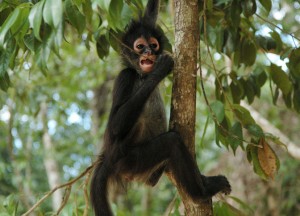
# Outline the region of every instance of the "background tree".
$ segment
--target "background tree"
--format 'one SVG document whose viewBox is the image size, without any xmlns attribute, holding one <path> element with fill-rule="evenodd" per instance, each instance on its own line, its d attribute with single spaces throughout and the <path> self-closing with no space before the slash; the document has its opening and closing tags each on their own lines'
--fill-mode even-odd
<svg viewBox="0 0 300 216">
<path fill-rule="evenodd" d="M 75 177 L 89 166 L 94 158 L 106 122 L 108 101 L 101 97 L 91 103 L 102 87 L 109 93 L 115 72 L 119 71 L 120 62 L 116 55 L 119 32 L 132 16 L 136 16 L 146 1 L 136 0 L 127 1 L 111 0 L 34 0 L 30 1 L 6 0 L 0 2 L 0 86 L 2 90 L 0 94 L 0 183 L 0 192 L 1 212 L 5 212 L 9 215 L 23 213 L 49 190 L 48 180 L 43 162 L 46 154 L 56 161 L 59 168 L 57 172 L 61 182 L 66 182 Z M 220 173 L 215 168 L 217 160 L 222 162 L 217 166 L 238 185 L 233 188 L 234 195 L 226 201 L 219 197 L 215 205 L 215 214 L 227 212 L 234 214 L 237 208 L 255 215 L 265 215 L 269 212 L 276 214 L 295 215 L 299 210 L 300 195 L 297 177 L 300 162 L 288 157 L 287 152 L 293 157 L 299 159 L 299 145 L 294 141 L 299 140 L 299 111 L 300 107 L 299 70 L 299 17 L 297 13 L 300 7 L 299 1 L 255 0 L 209 0 L 198 1 L 200 20 L 200 57 L 198 62 L 203 72 L 196 75 L 201 78 L 196 88 L 202 95 L 197 98 L 196 145 L 195 151 L 200 166 L 204 172 Z M 177 214 L 178 199 L 171 200 L 175 195 L 175 191 L 168 181 L 162 181 L 157 189 L 162 198 L 148 199 L 150 193 L 136 193 L 137 185 L 133 185 L 127 196 L 115 196 L 116 212 L 143 212 L 142 205 L 137 204 L 143 195 L 148 201 L 148 212 L 159 215 L 166 209 L 169 202 L 173 214 Z M 61 211 L 68 215 L 75 211 L 79 214 L 87 213 L 87 204 L 84 198 L 86 181 L 82 180 L 73 184 L 68 203 L 61 203 L 64 207 Z M 170 44 L 174 44 L 172 11 L 180 7 L 172 1 L 162 1 L 160 23 L 170 40 Z M 40 107 L 43 102 L 47 104 L 47 126 L 53 145 L 51 154 L 44 150 L 42 139 L 44 133 Z M 270 181 L 262 184 L 260 179 L 249 174 L 249 164 L 243 161 L 246 155 L 254 171 L 264 179 L 275 178 L 276 182 Z M 43 213 L 53 211 L 51 202 L 47 200 L 34 211 Z M 170 103 L 171 81 L 166 79 L 164 86 L 166 101 Z M 223 147 L 235 153 L 226 153 L 226 161 L 218 155 Z M 289 151 L 281 151 L 283 133 L 289 138 L 284 141 Z M 281 159 L 281 168 L 277 178 L 275 175 L 280 163 L 277 154 Z M 71 187 L 67 187 L 64 197 L 67 198 Z M 92 110 L 99 110 L 93 114 L 100 119 L 92 118 Z M 281 131 L 272 130 L 270 126 L 278 127 Z M 261 119 L 267 120 L 267 124 L 262 124 Z M 278 201 L 272 201 L 272 197 L 276 197 Z M 244 164 L 237 168 L 236 163 Z M 215 143 L 222 148 L 215 148 Z"/>
</svg>

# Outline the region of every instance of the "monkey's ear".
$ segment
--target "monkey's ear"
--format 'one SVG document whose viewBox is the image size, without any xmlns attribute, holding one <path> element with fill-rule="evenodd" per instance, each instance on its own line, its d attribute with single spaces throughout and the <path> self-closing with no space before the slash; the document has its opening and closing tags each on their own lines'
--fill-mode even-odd
<svg viewBox="0 0 300 216">
<path fill-rule="evenodd" d="M 157 20 L 159 8 L 160 2 L 159 0 L 148 0 L 147 6 L 146 6 L 144 15 L 143 20 L 143 22 L 148 23 L 146 24 L 153 26 L 154 28 Z"/>
</svg>

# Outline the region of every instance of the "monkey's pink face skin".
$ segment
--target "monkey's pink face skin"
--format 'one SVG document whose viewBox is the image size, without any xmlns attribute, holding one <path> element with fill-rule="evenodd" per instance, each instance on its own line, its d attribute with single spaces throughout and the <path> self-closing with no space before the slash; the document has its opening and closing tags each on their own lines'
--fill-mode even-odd
<svg viewBox="0 0 300 216">
<path fill-rule="evenodd" d="M 156 58 L 156 54 L 155 56 L 154 51 L 158 51 L 159 49 L 159 44 L 156 38 L 152 37 L 147 41 L 144 37 L 141 37 L 136 40 L 135 41 L 133 45 L 134 47 L 134 51 L 140 55 L 139 62 L 139 66 L 144 73 L 150 73 L 153 69 L 155 64 Z"/>
</svg>

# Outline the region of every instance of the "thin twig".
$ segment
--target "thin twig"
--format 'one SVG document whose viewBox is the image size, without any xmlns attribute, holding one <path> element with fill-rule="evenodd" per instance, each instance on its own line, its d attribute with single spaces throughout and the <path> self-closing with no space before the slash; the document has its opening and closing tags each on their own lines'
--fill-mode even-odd
<svg viewBox="0 0 300 216">
<path fill-rule="evenodd" d="M 287 32 L 282 28 L 273 23 L 257 14 L 256 12 L 255 14 L 256 16 L 263 21 L 269 24 L 278 29 L 282 32 L 286 34 L 291 36 L 292 38 L 297 40 L 300 41 L 300 38 L 296 37 L 294 34 Z M 296 44 L 295 45 L 296 47 Z"/>
<path fill-rule="evenodd" d="M 95 162 L 91 165 L 83 172 L 77 177 L 64 184 L 57 186 L 50 191 L 46 194 L 34 205 L 25 213 L 21 216 L 27 216 L 35 209 L 40 205 L 50 196 L 57 190 L 62 188 L 67 187 L 72 185 L 84 176 L 91 171 L 97 162 Z"/>
<path fill-rule="evenodd" d="M 64 196 L 63 197 L 61 204 L 59 208 L 56 213 L 57 216 L 58 216 L 67 203 L 69 199 L 69 197 L 71 193 L 72 185 L 70 185 L 66 187 Z"/>
</svg>

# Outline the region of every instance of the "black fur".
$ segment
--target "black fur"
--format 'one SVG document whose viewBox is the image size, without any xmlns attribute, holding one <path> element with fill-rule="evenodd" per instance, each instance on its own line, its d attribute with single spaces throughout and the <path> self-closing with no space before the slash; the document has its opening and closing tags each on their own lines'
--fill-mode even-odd
<svg viewBox="0 0 300 216">
<path fill-rule="evenodd" d="M 160 28 L 155 25 L 157 18 L 159 4 L 159 0 L 149 0 L 146 9 L 144 16 L 138 21 L 132 21 L 126 30 L 122 42 L 122 54 L 126 68 L 121 71 L 115 82 L 113 96 L 113 101 L 104 140 L 104 145 L 93 174 L 90 190 L 91 201 L 96 216 L 111 216 L 112 214 L 107 197 L 108 189 L 108 183 L 114 181 L 121 182 L 125 180 L 140 180 L 149 185 L 155 186 L 166 167 L 173 173 L 176 180 L 194 200 L 203 199 L 207 199 L 219 192 L 230 193 L 230 186 L 226 178 L 222 176 L 204 177 L 200 172 L 196 164 L 178 133 L 167 130 L 167 125 L 164 107 L 157 85 L 172 71 L 174 64 L 173 60 L 171 56 L 163 52 L 164 35 Z M 139 67 L 139 54 L 133 51 L 133 44 L 135 40 L 142 36 L 147 39 L 151 37 L 156 38 L 161 48 L 153 53 L 157 56 L 153 69 L 149 74 L 143 74 Z"/>
</svg>

